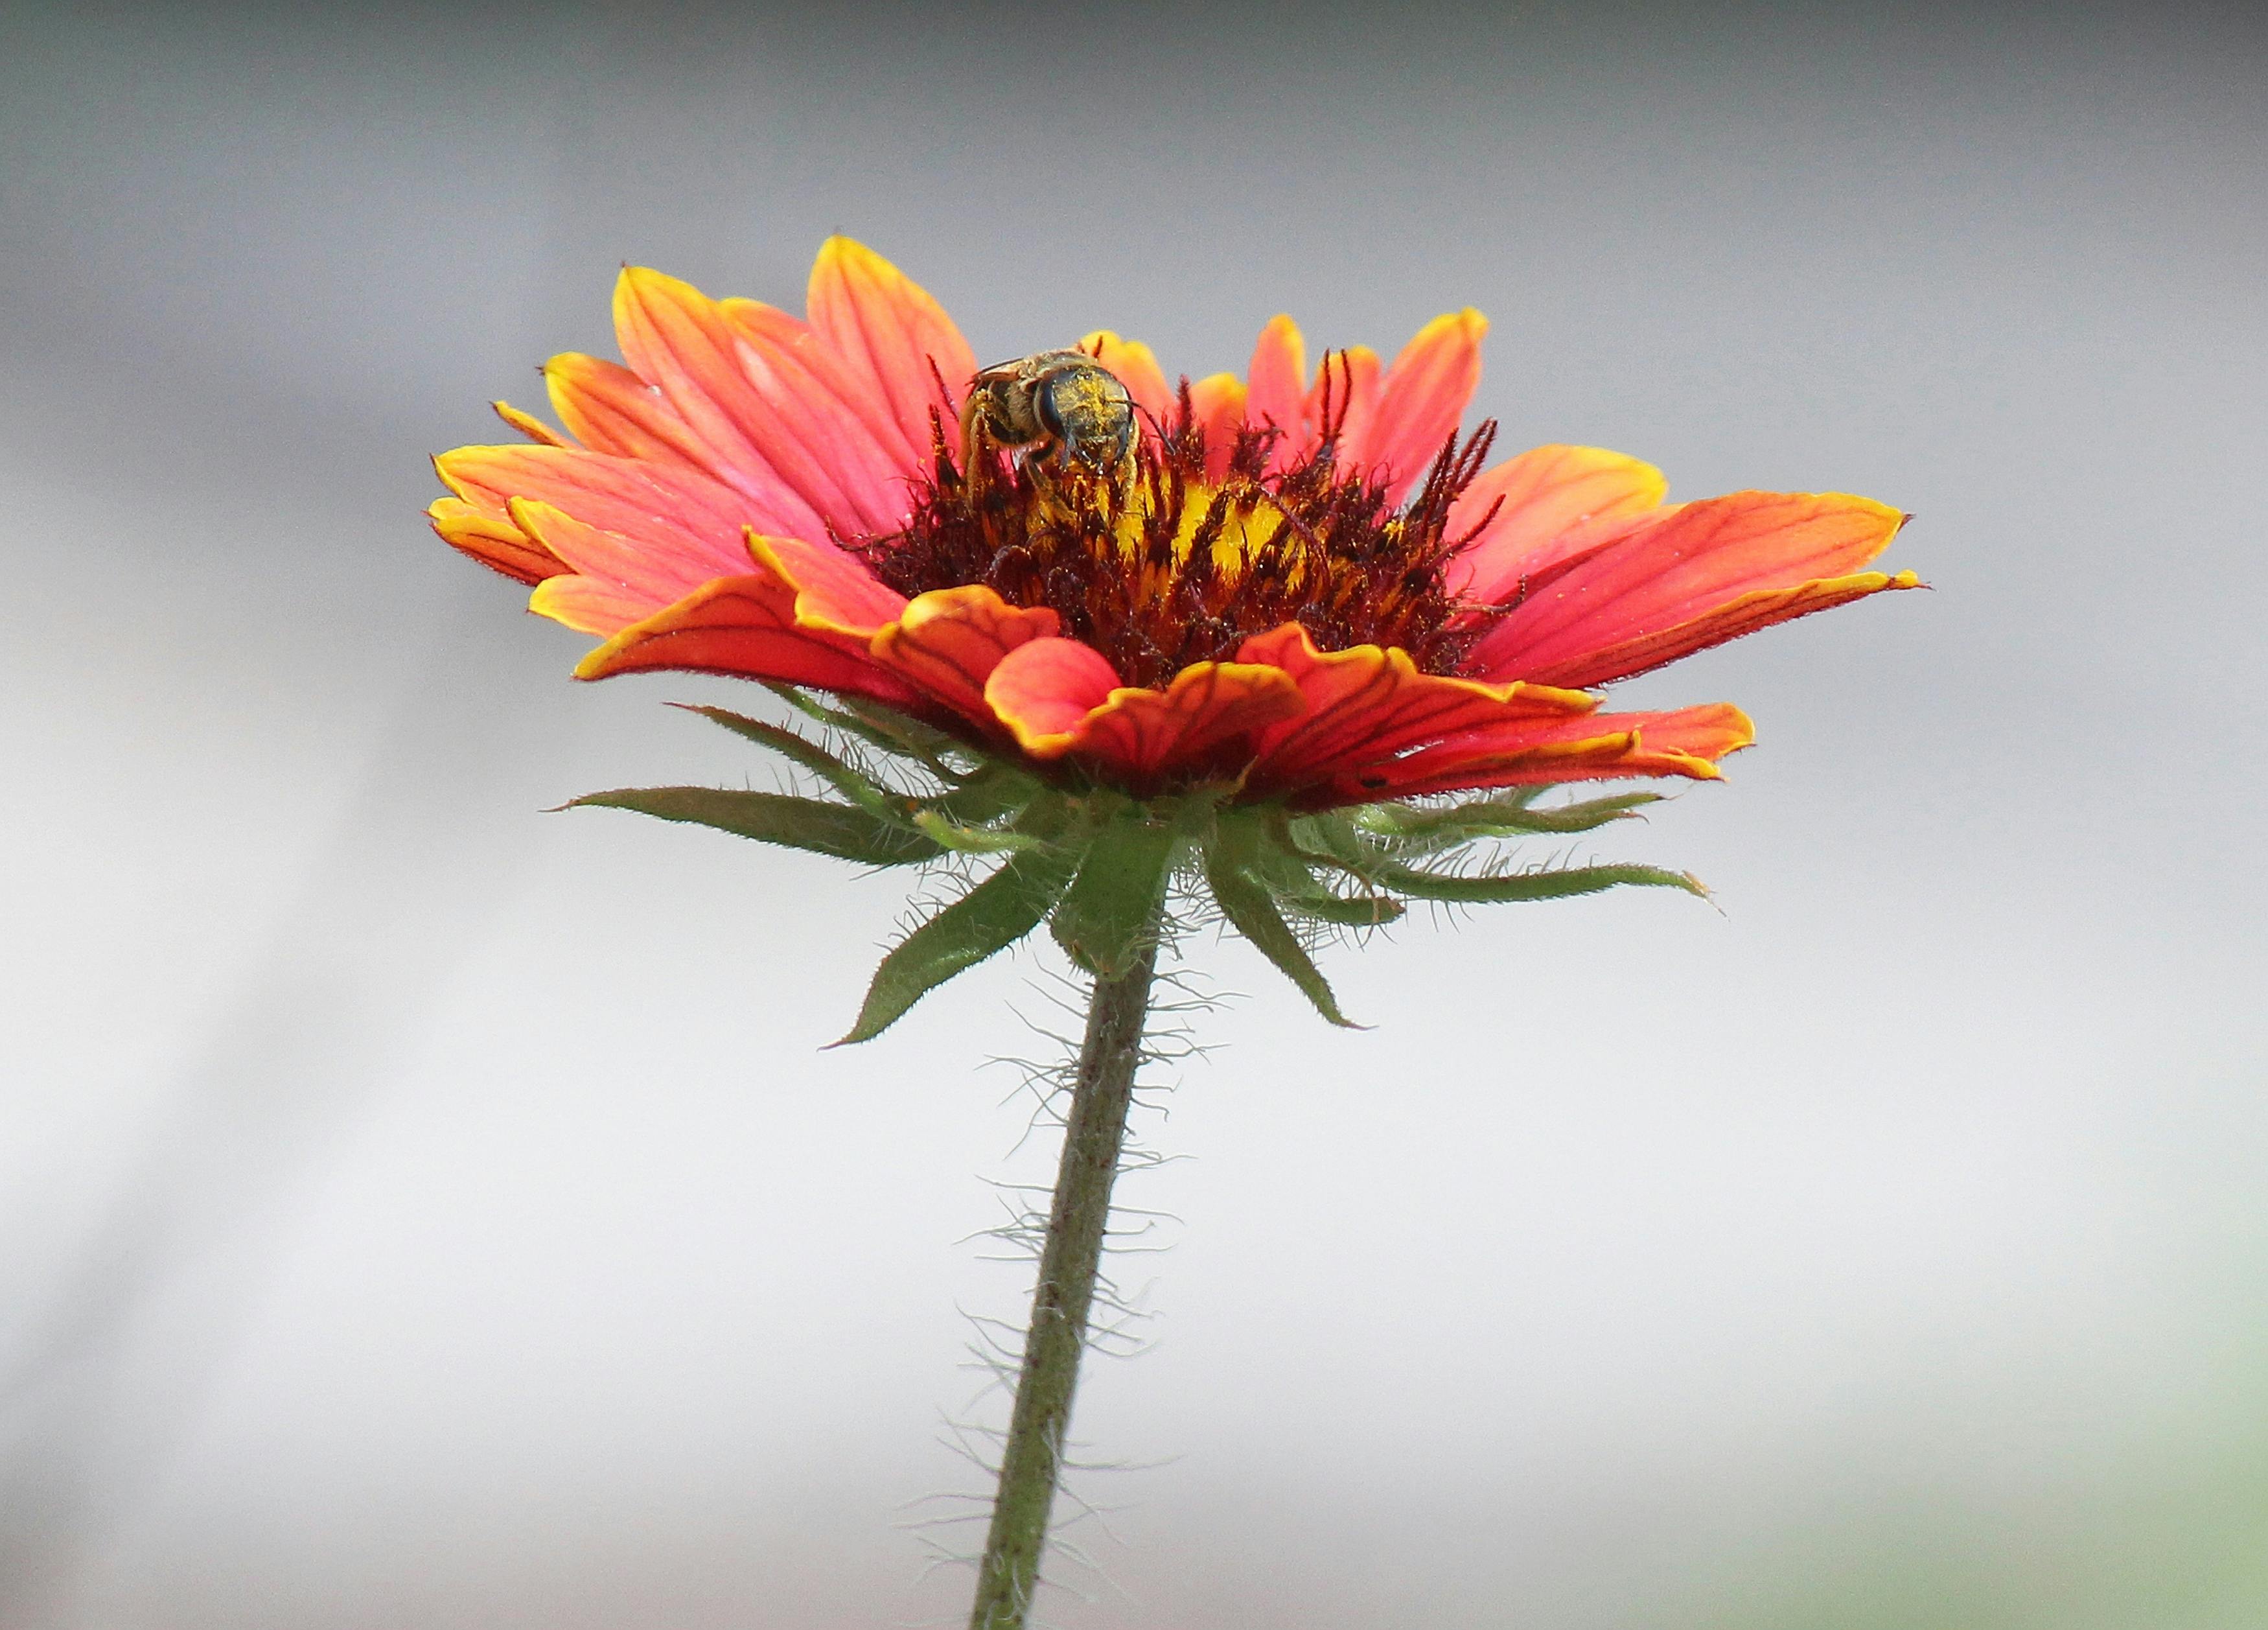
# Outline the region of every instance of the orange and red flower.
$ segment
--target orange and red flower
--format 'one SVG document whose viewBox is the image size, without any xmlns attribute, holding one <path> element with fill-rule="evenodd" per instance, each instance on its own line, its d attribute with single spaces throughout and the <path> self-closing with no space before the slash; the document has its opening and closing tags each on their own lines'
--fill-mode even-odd
<svg viewBox="0 0 2268 1630">
<path fill-rule="evenodd" d="M 1671 505 L 1654 468 L 1598 448 L 1547 446 L 1488 467 L 1489 426 L 1460 442 L 1486 323 L 1469 309 L 1428 323 L 1388 365 L 1360 348 L 1330 353 L 1310 378 L 1299 329 L 1284 316 L 1263 329 L 1246 380 L 1221 374 L 1172 387 L 1147 347 L 1103 332 L 1082 347 L 1125 386 L 1142 427 L 1130 469 L 1093 472 L 953 441 L 976 359 L 938 302 L 872 251 L 837 237 L 819 253 L 804 321 L 752 300 L 716 300 L 656 271 L 625 269 L 614 304 L 623 365 L 565 354 L 543 370 L 563 432 L 498 403 L 526 445 L 460 447 L 436 461 L 452 496 L 431 506 L 435 528 L 460 550 L 534 586 L 532 609 L 605 640 L 577 670 L 584 678 L 660 668 L 717 672 L 874 699 L 1049 776 L 1069 774 L 1141 796 L 1203 783 L 1310 810 L 1474 788 L 1661 774 L 1707 778 L 1753 732 L 1730 704 L 1603 713 L 1592 690 L 1775 623 L 1917 581 L 1867 569 L 1902 524 L 1898 511 L 1852 495 L 1747 492 Z"/>
</svg>

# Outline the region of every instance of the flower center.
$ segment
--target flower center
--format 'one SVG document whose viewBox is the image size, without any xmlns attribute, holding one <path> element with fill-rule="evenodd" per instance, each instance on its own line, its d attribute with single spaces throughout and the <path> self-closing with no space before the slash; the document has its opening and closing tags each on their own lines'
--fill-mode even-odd
<svg viewBox="0 0 2268 1630">
<path fill-rule="evenodd" d="M 963 468 L 938 427 L 932 464 L 905 529 L 846 542 L 884 584 L 906 595 L 980 583 L 1015 606 L 1056 610 L 1064 633 L 1101 651 L 1128 685 L 1161 686 L 1192 662 L 1233 659 L 1245 638 L 1296 622 L 1326 651 L 1370 644 L 1403 647 L 1424 671 L 1454 674 L 1486 624 L 1487 613 L 1447 592 L 1444 569 L 1467 537 L 1448 533 L 1450 508 L 1482 467 L 1495 430 L 1492 423 L 1445 446 L 1407 504 L 1391 506 L 1381 483 L 1336 467 L 1335 432 L 1307 455 L 1278 470 L 1268 468 L 1280 433 L 1271 427 L 1240 427 L 1226 455 L 1211 458 L 1184 384 L 1177 409 L 1116 469 L 1100 469 L 1059 451 L 1012 455 L 979 433 Z"/>
</svg>

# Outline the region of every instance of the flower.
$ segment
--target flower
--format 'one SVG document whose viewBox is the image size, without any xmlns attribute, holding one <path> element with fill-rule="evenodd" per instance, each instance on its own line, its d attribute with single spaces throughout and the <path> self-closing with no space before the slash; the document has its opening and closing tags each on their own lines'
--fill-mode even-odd
<svg viewBox="0 0 2268 1630">
<path fill-rule="evenodd" d="M 1075 962 L 1099 978 L 1145 980 L 1177 887 L 1200 893 L 1334 1022 L 1345 1022 L 1307 948 L 1329 928 L 1392 921 L 1407 896 L 1471 904 L 1557 897 L 1628 883 L 1701 889 L 1689 874 L 1630 864 L 1518 871 L 1473 849 L 1528 834 L 1585 832 L 1653 800 L 1644 793 L 1543 806 L 1538 795 L 1560 782 L 1663 775 L 1709 779 L 1753 730 L 1731 704 L 1604 713 L 1595 689 L 1771 624 L 1917 581 L 1867 569 L 1905 517 L 1852 495 L 1749 492 L 1671 505 L 1659 470 L 1615 452 L 1551 445 L 1492 464 L 1493 424 L 1461 435 L 1486 322 L 1470 309 L 1429 322 L 1388 365 L 1361 347 L 1327 353 L 1310 378 L 1300 330 L 1285 316 L 1263 329 L 1248 372 L 1169 384 L 1149 348 L 1108 332 L 983 372 L 941 306 L 879 254 L 838 236 L 819 253 L 804 318 L 628 268 L 614 297 L 622 365 L 570 353 L 543 369 L 562 431 L 499 402 L 525 445 L 459 447 L 435 461 L 451 495 L 431 507 L 436 530 L 460 550 L 533 586 L 531 609 L 603 639 L 576 670 L 585 679 L 665 668 L 761 679 L 843 742 L 843 750 L 715 707 L 696 711 L 793 760 L 831 797 L 681 787 L 622 790 L 579 798 L 885 867 L 969 856 L 999 864 L 886 955 L 848 1041 L 875 1036 L 928 990 L 1046 923 Z"/>
<path fill-rule="evenodd" d="M 954 438 L 976 363 L 939 303 L 877 254 L 839 236 L 819 253 L 804 320 L 747 299 L 715 300 L 658 271 L 624 269 L 614 301 L 623 365 L 571 353 L 543 369 L 563 433 L 498 402 L 528 446 L 460 447 L 436 461 L 451 492 L 430 513 L 448 542 L 534 588 L 531 609 L 606 640 L 577 670 L 586 679 L 662 667 L 724 673 L 871 699 L 1035 770 L 1148 796 L 1197 784 L 1234 784 L 1237 797 L 1313 810 L 1451 791 L 1638 776 L 1715 777 L 1717 761 L 1753 740 L 1747 716 L 1724 703 L 1649 712 L 1602 712 L 1591 690 L 1772 623 L 1917 581 L 1867 569 L 1904 519 L 1896 509 L 1852 495 L 1746 492 L 1672 505 L 1653 466 L 1597 448 L 1546 446 L 1489 466 L 1492 426 L 1459 440 L 1486 322 L 1470 309 L 1427 323 L 1388 366 L 1362 348 L 1329 353 L 1310 380 L 1297 326 L 1279 316 L 1263 331 L 1248 372 L 1170 386 L 1147 346 L 1098 332 L 1080 347 L 1123 384 L 1140 425 L 1131 469 L 1101 469 Z"/>
</svg>

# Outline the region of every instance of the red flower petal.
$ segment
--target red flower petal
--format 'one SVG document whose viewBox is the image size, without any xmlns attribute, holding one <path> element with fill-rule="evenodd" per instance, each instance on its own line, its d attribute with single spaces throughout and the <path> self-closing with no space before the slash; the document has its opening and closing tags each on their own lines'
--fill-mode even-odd
<svg viewBox="0 0 2268 1630">
<path fill-rule="evenodd" d="M 619 585 L 600 579 L 570 573 L 549 577 L 535 586 L 528 602 L 528 610 L 574 630 L 609 638 L 655 614 L 654 602 Z"/>
<path fill-rule="evenodd" d="M 1663 712 L 1594 714 L 1585 718 L 1518 720 L 1463 734 L 1399 759 L 1335 776 L 1329 785 L 1334 801 L 1353 802 L 1520 785 L 1544 785 L 1572 780 L 1678 775 L 1697 779 L 1718 778 L 1717 760 L 1754 741 L 1753 726 L 1743 712 L 1729 704 L 1716 704 Z"/>
<path fill-rule="evenodd" d="M 822 246 L 811 276 L 807 302 L 808 318 L 854 375 L 870 382 L 889 407 L 908 445 L 917 451 L 931 446 L 932 411 L 949 434 L 958 421 L 958 395 L 977 370 L 974 357 L 956 327 L 933 299 L 881 256 L 845 237 L 835 236 Z"/>
<path fill-rule="evenodd" d="M 503 401 L 491 402 L 491 407 L 500 418 L 531 441 L 546 446 L 563 448 L 573 445 L 568 439 L 541 421 Z"/>
<path fill-rule="evenodd" d="M 436 532 L 451 545 L 501 574 L 534 585 L 563 571 L 563 564 L 507 518 L 499 518 L 479 505 L 454 498 L 446 498 L 431 504 L 427 513 Z"/>
<path fill-rule="evenodd" d="M 1348 472 L 1369 474 L 1367 468 L 1352 455 L 1352 449 L 1366 445 L 1380 399 L 1381 361 L 1376 352 L 1366 347 L 1356 346 L 1327 352 L 1306 400 L 1305 413 L 1309 432 L 1300 450 L 1314 447 L 1327 428 L 1336 431 L 1337 438 L 1336 466 Z"/>
<path fill-rule="evenodd" d="M 436 470 L 464 505 L 461 510 L 438 505 L 430 512 L 442 536 L 475 557 L 531 583 L 566 568 L 531 539 L 514 553 L 505 534 L 519 532 L 510 513 L 511 500 L 520 497 L 551 505 L 595 527 L 647 542 L 667 553 L 696 552 L 711 564 L 703 578 L 738 574 L 748 566 L 744 541 L 750 505 L 739 495 L 688 468 L 572 448 L 530 446 L 475 446 L 457 448 L 435 459 Z"/>
<path fill-rule="evenodd" d="M 618 343 L 631 371 L 652 385 L 696 440 L 698 458 L 711 475 L 738 490 L 779 505 L 786 524 L 778 530 L 800 535 L 821 535 L 828 519 L 850 522 L 859 512 L 832 467 L 814 456 L 790 428 L 779 405 L 764 400 L 738 365 L 736 332 L 718 307 L 690 285 L 645 268 L 625 268 L 617 283 L 614 304 Z"/>
<path fill-rule="evenodd" d="M 908 600 L 873 579 L 858 563 L 831 544 L 750 534 L 745 543 L 759 571 L 708 585 L 615 636 L 578 672 L 591 678 L 636 669 L 681 667 L 840 689 L 953 711 L 989 732 L 998 726 L 984 695 L 985 683 L 1003 657 L 1027 641 L 1055 635 L 1059 623 L 1053 610 L 1010 607 L 990 588 L 976 586 L 935 591 Z M 554 590 L 560 612 L 603 616 L 612 605 L 591 589 Z M 603 551 L 607 541 L 579 535 L 571 547 Z M 841 685 L 828 674 L 849 675 Z"/>
<path fill-rule="evenodd" d="M 1279 313 L 1263 328 L 1248 367 L 1246 407 L 1247 421 L 1256 426 L 1274 425 L 1282 434 L 1268 462 L 1270 470 L 1287 467 L 1314 444 L 1314 433 L 1308 402 L 1304 338 L 1292 318 Z"/>
<path fill-rule="evenodd" d="M 905 613 L 909 602 L 905 597 L 875 580 L 865 567 L 831 543 L 750 534 L 747 548 L 758 563 L 772 570 L 795 594 L 794 614 L 797 625 L 807 631 L 837 636 L 864 647 Z"/>
<path fill-rule="evenodd" d="M 861 645 L 877 664 L 894 672 L 924 696 L 988 729 L 996 723 L 983 690 L 992 670 L 1007 653 L 1029 641 L 1055 635 L 1060 622 L 1052 609 L 1012 608 L 989 586 L 970 586 L 929 592 L 908 601 L 873 579 L 860 564 L 831 546 L 796 539 L 751 538 L 751 551 L 795 591 L 795 626 L 814 635 L 828 635 Z"/>
<path fill-rule="evenodd" d="M 1476 669 L 1494 676 L 1521 676 L 1567 686 L 1593 686 L 1646 670 L 1760 628 L 1889 588 L 1918 586 L 1914 575 L 1857 572 L 1885 548 L 1904 519 L 1897 510 L 1852 495 L 1742 492 L 1677 506 L 1571 564 L 1479 640 L 1471 660 Z"/>
<path fill-rule="evenodd" d="M 660 389 L 621 365 L 576 352 L 555 356 L 545 365 L 544 375 L 555 409 L 573 434 L 593 452 L 622 459 L 663 480 L 681 478 L 704 491 L 722 495 L 733 518 L 733 530 L 750 525 L 767 532 L 793 532 L 807 525 L 810 505 L 778 480 L 757 477 L 751 470 L 720 468 L 718 455 L 677 413 Z"/>
<path fill-rule="evenodd" d="M 986 699 L 1027 753 L 1042 760 L 1071 756 L 1096 765 L 1118 783 L 1140 787 L 1167 773 L 1204 764 L 1226 746 L 1299 712 L 1305 704 L 1290 676 L 1270 666 L 1204 661 L 1182 670 L 1163 690 L 1119 685 L 1108 660 L 1079 641 L 1057 638 L 1033 641 L 1004 658 L 987 683 Z M 1226 755 L 1240 769 L 1249 748 Z"/>
<path fill-rule="evenodd" d="M 1005 656 L 986 680 L 983 697 L 996 717 L 1027 752 L 1039 758 L 1058 758 L 1077 739 L 1079 726 L 1120 687 L 1120 676 L 1103 655 L 1081 641 L 1053 636 L 1032 639 Z"/>
<path fill-rule="evenodd" d="M 1070 751 L 1141 785 L 1156 778 L 1204 763 L 1229 743 L 1246 742 L 1256 732 L 1297 715 L 1306 705 L 1294 682 L 1279 670 L 1265 665 L 1206 661 L 1182 669 L 1164 690 L 1121 689 L 1087 718 Z M 1239 769 L 1251 757 L 1248 743 L 1226 756 Z"/>
<path fill-rule="evenodd" d="M 588 655 L 575 671 L 578 678 L 596 679 L 637 671 L 689 670 L 749 677 L 863 695 L 902 705 L 918 699 L 912 688 L 857 653 L 801 631 L 796 624 L 794 589 L 769 572 L 712 581 L 684 599 L 625 629 Z"/>
<path fill-rule="evenodd" d="M 1377 409 L 1359 425 L 1350 423 L 1341 460 L 1350 468 L 1382 477 L 1391 501 L 1397 503 L 1413 488 L 1456 430 L 1481 377 L 1480 344 L 1489 324 L 1479 312 L 1470 307 L 1439 317 L 1424 327 L 1398 355 L 1380 387 Z"/>
<path fill-rule="evenodd" d="M 1336 652 L 1321 652 L 1303 626 L 1289 624 L 1243 642 L 1238 659 L 1282 670 L 1304 699 L 1302 713 L 1263 734 L 1250 784 L 1256 787 L 1294 787 L 1345 768 L 1390 761 L 1417 745 L 1457 733 L 1509 721 L 1554 720 L 1590 712 L 1597 703 L 1580 692 L 1523 683 L 1493 684 L 1425 674 L 1401 649 L 1368 645 Z"/>
<path fill-rule="evenodd" d="M 572 351 L 553 356 L 541 369 L 554 410 L 575 439 L 593 451 L 630 458 L 651 459 L 695 470 L 709 480 L 717 479 L 699 439 L 670 407 L 658 388 L 618 363 Z"/>
<path fill-rule="evenodd" d="M 512 520 L 525 535 L 555 557 L 572 575 L 545 579 L 563 585 L 582 579 L 586 587 L 555 589 L 531 607 L 583 631 L 610 636 L 721 576 L 744 574 L 752 564 L 745 554 L 726 572 L 699 541 L 655 527 L 628 535 L 595 527 L 554 506 L 530 499 L 514 498 L 510 506 Z M 600 596 L 593 586 L 603 586 L 608 593 Z"/>
<path fill-rule="evenodd" d="M 929 592 L 913 598 L 896 620 L 877 631 L 870 644 L 874 659 L 939 703 L 989 730 L 997 719 L 986 697 L 986 686 L 994 670 L 1009 653 L 1028 642 L 1057 634 L 1060 620 L 1052 609 L 1012 608 L 988 586 L 971 586 Z"/>
<path fill-rule="evenodd" d="M 1449 512 L 1448 534 L 1452 538 L 1470 535 L 1447 569 L 1450 591 L 1476 601 L 1497 605 L 1518 594 L 1522 579 L 1556 563 L 1598 538 L 1585 529 L 1591 522 L 1628 520 L 1660 506 L 1668 489 L 1660 470 L 1607 449 L 1549 445 L 1523 453 L 1480 474 Z"/>
<path fill-rule="evenodd" d="M 872 534 L 893 530 L 902 525 L 911 511 L 911 487 L 918 460 L 902 448 L 898 428 L 866 385 L 854 379 L 821 338 L 799 319 L 759 302 L 730 299 L 717 307 L 735 335 L 738 369 L 773 415 L 774 431 L 829 478 L 844 507 L 827 512 L 841 534 Z"/>
<path fill-rule="evenodd" d="M 1224 372 L 1207 376 L 1190 384 L 1190 400 L 1194 422 L 1204 435 L 1207 476 L 1217 482 L 1225 477 L 1239 427 L 1245 420 L 1248 401 L 1246 385 L 1233 375 Z"/>
</svg>

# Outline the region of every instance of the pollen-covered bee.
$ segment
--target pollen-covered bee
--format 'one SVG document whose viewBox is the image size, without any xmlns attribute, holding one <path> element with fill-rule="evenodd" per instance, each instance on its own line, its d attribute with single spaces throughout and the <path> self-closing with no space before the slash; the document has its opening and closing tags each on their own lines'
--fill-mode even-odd
<svg viewBox="0 0 2268 1630">
<path fill-rule="evenodd" d="M 961 419 L 963 468 L 968 469 L 976 454 L 978 426 L 993 444 L 1005 447 L 1052 449 L 1062 461 L 1076 458 L 1101 475 L 1121 471 L 1130 457 L 1137 429 L 1133 401 L 1120 380 L 1082 350 L 1051 350 L 986 368 L 973 376 Z"/>
</svg>

